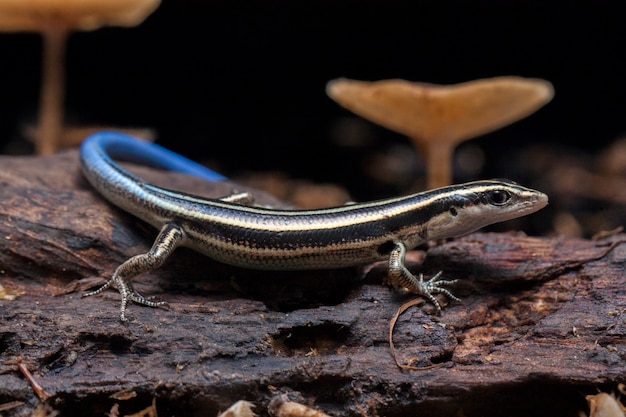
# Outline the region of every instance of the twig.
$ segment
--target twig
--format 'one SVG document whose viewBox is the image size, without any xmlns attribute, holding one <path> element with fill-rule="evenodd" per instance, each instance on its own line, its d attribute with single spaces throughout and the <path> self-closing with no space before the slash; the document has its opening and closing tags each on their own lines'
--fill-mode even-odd
<svg viewBox="0 0 626 417">
<path fill-rule="evenodd" d="M 24 402 L 20 401 L 11 401 L 11 402 L 0 404 L 0 412 L 11 410 L 11 409 L 19 407 L 25 404 Z"/>
<path fill-rule="evenodd" d="M 441 367 L 445 365 L 444 363 L 436 364 L 431 365 L 422 367 L 418 367 L 410 365 L 402 364 L 398 360 L 396 352 L 393 341 L 393 332 L 395 325 L 401 314 L 402 314 L 409 308 L 424 301 L 420 298 L 416 298 L 404 304 L 399 308 L 394 316 L 390 321 L 389 334 L 389 343 L 392 356 L 398 367 L 403 369 L 414 370 L 426 370 L 433 369 Z"/>
<path fill-rule="evenodd" d="M 39 398 L 41 402 L 46 402 L 51 396 L 51 394 L 47 393 L 35 380 L 33 376 L 30 372 L 22 362 L 22 357 L 17 358 L 17 364 L 19 369 L 30 384 L 36 394 Z"/>
</svg>

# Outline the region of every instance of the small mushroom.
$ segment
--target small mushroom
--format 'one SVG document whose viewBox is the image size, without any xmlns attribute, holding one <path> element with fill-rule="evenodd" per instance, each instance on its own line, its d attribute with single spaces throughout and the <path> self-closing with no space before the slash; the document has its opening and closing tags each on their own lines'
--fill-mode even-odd
<svg viewBox="0 0 626 417">
<path fill-rule="evenodd" d="M 452 160 L 455 147 L 467 139 L 493 131 L 529 115 L 550 101 L 554 93 L 552 85 L 548 81 L 511 76 L 487 78 L 454 85 L 436 85 L 396 79 L 371 82 L 343 79 L 332 80 L 327 85 L 327 94 L 340 105 L 365 118 L 390 129 L 408 136 L 423 155 L 427 169 L 427 180 L 429 189 L 452 184 Z"/>
<path fill-rule="evenodd" d="M 56 151 L 63 129 L 63 106 L 65 86 L 64 57 L 67 37 L 72 30 L 92 31 L 106 25 L 113 25 L 131 27 L 139 24 L 159 6 L 161 0 L 0 0 L 0 31 L 11 32 L 40 32 L 43 37 L 43 76 L 40 97 L 40 107 L 36 138 L 36 153 L 41 154 L 49 154 Z"/>
<path fill-rule="evenodd" d="M 612 395 L 605 393 L 600 393 L 596 395 L 589 395 L 585 397 L 590 408 L 590 417 L 624 417 L 626 412 L 626 407 Z"/>
</svg>

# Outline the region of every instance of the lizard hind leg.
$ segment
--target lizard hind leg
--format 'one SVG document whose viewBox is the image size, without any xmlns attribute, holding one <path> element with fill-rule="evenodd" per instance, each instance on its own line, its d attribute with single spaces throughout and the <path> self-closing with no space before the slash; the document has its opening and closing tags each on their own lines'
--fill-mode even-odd
<svg viewBox="0 0 626 417">
<path fill-rule="evenodd" d="M 87 297 L 97 295 L 101 293 L 105 290 L 113 285 L 116 281 L 116 277 L 114 274 L 112 278 L 111 278 L 104 284 L 95 290 L 82 294 L 81 297 Z"/>
<path fill-rule="evenodd" d="M 220 198 L 219 200 L 227 202 L 239 204 L 248 206 L 252 206 L 255 200 L 254 196 L 248 192 L 243 192 L 239 193 L 234 193 L 230 195 Z"/>
<path fill-rule="evenodd" d="M 184 234 L 181 228 L 175 224 L 171 223 L 167 223 L 163 227 L 149 251 L 132 257 L 119 266 L 114 273 L 111 279 L 102 286 L 94 291 L 86 293 L 82 296 L 98 295 L 114 283 L 121 295 L 120 316 L 120 321 L 127 321 L 125 314 L 128 302 L 131 301 L 144 305 L 152 307 L 158 307 L 166 304 L 166 302 L 151 301 L 151 297 L 145 297 L 136 291 L 133 286 L 131 281 L 135 276 L 161 266 L 165 261 L 182 242 L 184 238 Z"/>
</svg>

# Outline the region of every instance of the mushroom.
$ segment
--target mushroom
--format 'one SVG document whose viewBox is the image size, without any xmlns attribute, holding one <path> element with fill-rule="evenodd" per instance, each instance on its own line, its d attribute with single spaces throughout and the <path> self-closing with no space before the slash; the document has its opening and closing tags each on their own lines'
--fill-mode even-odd
<svg viewBox="0 0 626 417">
<path fill-rule="evenodd" d="M 452 184 L 452 160 L 455 147 L 465 140 L 495 130 L 527 116 L 550 101 L 554 93 L 552 85 L 548 81 L 511 76 L 475 80 L 455 85 L 436 85 L 396 79 L 369 82 L 346 79 L 338 79 L 328 82 L 326 90 L 328 95 L 339 104 L 357 114 L 385 127 L 408 136 L 423 155 L 426 166 L 428 188 L 435 188 Z"/>
<path fill-rule="evenodd" d="M 36 138 L 36 153 L 41 154 L 50 154 L 56 151 L 63 129 L 63 107 L 65 84 L 64 63 L 66 40 L 71 30 L 91 31 L 106 25 L 114 25 L 128 27 L 138 25 L 159 6 L 161 0 L 0 0 L 0 31 L 13 32 L 40 32 L 43 37 L 43 74 L 40 98 L 40 107 Z"/>
<path fill-rule="evenodd" d="M 626 407 L 611 394 L 603 393 L 602 392 L 596 395 L 588 395 L 584 398 L 587 400 L 590 410 L 590 417 L 623 417 L 626 412 Z"/>
</svg>

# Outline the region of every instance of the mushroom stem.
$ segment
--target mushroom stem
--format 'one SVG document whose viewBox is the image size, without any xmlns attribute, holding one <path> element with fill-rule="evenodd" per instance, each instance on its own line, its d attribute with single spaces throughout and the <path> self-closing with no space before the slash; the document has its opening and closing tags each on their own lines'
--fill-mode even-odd
<svg viewBox="0 0 626 417">
<path fill-rule="evenodd" d="M 447 142 L 428 143 L 424 144 L 415 139 L 412 140 L 418 145 L 421 153 L 425 161 L 427 184 L 427 189 L 433 189 L 438 188 L 452 184 L 453 163 L 452 163 L 454 154 L 455 144 Z"/>
<path fill-rule="evenodd" d="M 36 142 L 36 153 L 42 155 L 53 154 L 56 150 L 62 134 L 64 114 L 63 109 L 65 83 L 64 62 L 68 31 L 62 24 L 52 21 L 44 30 L 42 34 L 44 51 L 43 56 L 42 80 L 40 96 L 40 111 L 37 129 Z"/>
</svg>

